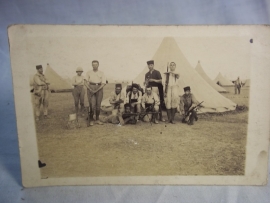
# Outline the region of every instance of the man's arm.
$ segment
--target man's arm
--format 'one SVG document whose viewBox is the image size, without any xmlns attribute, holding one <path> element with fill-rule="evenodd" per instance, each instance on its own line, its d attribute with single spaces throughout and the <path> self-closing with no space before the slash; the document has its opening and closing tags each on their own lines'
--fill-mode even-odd
<svg viewBox="0 0 270 203">
<path fill-rule="evenodd" d="M 92 92 L 95 93 L 102 89 L 106 84 L 105 82 L 105 84 L 101 84 L 101 86 L 96 90 Z"/>
<path fill-rule="evenodd" d="M 191 98 L 192 104 L 190 108 L 188 109 L 190 110 L 196 106 L 196 104 L 197 106 L 199 102 L 198 102 L 193 94 L 192 93 Z"/>
<path fill-rule="evenodd" d="M 151 82 L 161 83 L 162 85 L 162 79 L 161 75 L 159 71 L 157 71 L 157 78 L 155 79 L 149 79 L 150 83 Z"/>
</svg>

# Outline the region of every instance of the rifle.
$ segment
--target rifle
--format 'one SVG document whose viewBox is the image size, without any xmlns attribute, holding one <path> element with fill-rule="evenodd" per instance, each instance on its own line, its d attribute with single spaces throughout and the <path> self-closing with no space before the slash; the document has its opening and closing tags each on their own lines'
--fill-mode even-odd
<svg viewBox="0 0 270 203">
<path fill-rule="evenodd" d="M 201 102 L 197 105 L 191 109 L 185 114 L 185 118 L 184 118 L 186 122 L 189 122 L 190 121 L 190 117 L 192 113 L 192 111 L 198 108 L 204 101 Z"/>
<path fill-rule="evenodd" d="M 167 70 L 166 75 L 165 88 L 165 95 L 167 96 L 168 87 L 169 79 L 169 74 L 168 67 L 169 63 L 167 63 Z"/>
</svg>

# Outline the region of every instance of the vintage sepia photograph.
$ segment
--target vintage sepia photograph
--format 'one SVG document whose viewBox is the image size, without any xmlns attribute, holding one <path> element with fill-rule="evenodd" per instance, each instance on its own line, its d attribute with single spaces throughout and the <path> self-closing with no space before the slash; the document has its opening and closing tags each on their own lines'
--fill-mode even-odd
<svg viewBox="0 0 270 203">
<path fill-rule="evenodd" d="M 50 26 L 18 25 L 10 28 L 11 56 L 14 80 L 20 78 L 25 100 L 21 101 L 15 96 L 16 106 L 20 101 L 20 111 L 26 113 L 27 117 L 17 119 L 27 118 L 30 122 L 25 126 L 32 129 L 37 158 L 36 163 L 41 179 L 83 177 L 102 177 L 195 176 L 246 176 L 247 172 L 248 129 L 250 124 L 250 93 L 254 80 L 252 74 L 254 46 L 256 42 L 245 29 L 234 31 L 232 27 L 185 27 L 118 26 Z M 20 134 L 19 140 L 24 138 L 28 134 Z M 264 156 L 267 164 L 267 152 Z M 19 88 L 14 82 L 14 89 Z"/>
</svg>

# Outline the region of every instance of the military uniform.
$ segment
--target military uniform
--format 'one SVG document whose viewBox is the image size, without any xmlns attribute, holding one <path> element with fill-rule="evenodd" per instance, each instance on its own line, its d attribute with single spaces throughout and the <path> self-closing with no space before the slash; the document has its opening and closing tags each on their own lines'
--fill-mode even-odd
<svg viewBox="0 0 270 203">
<path fill-rule="evenodd" d="M 165 81 L 166 97 L 164 98 L 167 111 L 168 121 L 168 122 L 173 123 L 174 123 L 174 119 L 176 111 L 177 111 L 177 107 L 179 104 L 179 84 L 178 86 L 179 78 L 179 74 L 174 72 L 166 72 L 165 75 L 166 80 Z"/>
<path fill-rule="evenodd" d="M 81 112 L 83 116 L 84 108 L 84 98 L 85 94 L 84 83 L 84 77 L 82 76 L 77 75 L 72 78 L 72 84 L 74 87 L 72 94 L 74 99 L 75 107 L 76 114 L 78 114 L 79 108 L 79 102 L 81 107 Z M 80 68 L 77 68 L 76 72 L 80 72 L 79 71 L 83 72 L 84 71 Z"/>
<path fill-rule="evenodd" d="M 153 70 L 146 73 L 145 76 L 145 85 L 148 86 L 152 87 L 152 91 L 156 93 L 159 96 L 160 100 L 159 115 L 159 119 L 162 121 L 164 121 L 162 117 L 162 105 L 164 105 L 164 94 L 163 87 L 162 83 L 153 82 L 149 81 L 150 79 L 161 80 L 162 80 L 162 77 L 159 71 L 154 69 Z M 154 64 L 154 61 L 152 60 L 148 61 L 147 62 L 148 65 L 153 64 Z"/>
<path fill-rule="evenodd" d="M 142 96 L 142 92 L 138 90 L 138 92 L 134 94 L 132 90 L 131 91 L 127 93 L 126 102 L 124 103 L 129 103 L 131 106 L 131 111 L 139 113 L 140 111 L 141 113 L 141 104 Z M 139 89 L 138 85 L 137 84 L 133 84 L 132 88 L 133 87 L 134 87 L 138 89 Z"/>
<path fill-rule="evenodd" d="M 142 107 L 147 110 L 150 106 L 154 104 L 153 109 L 151 109 L 151 111 L 158 112 L 159 112 L 160 102 L 160 100 L 158 96 L 155 92 L 152 91 L 151 94 L 149 94 L 145 93 L 142 98 Z M 148 121 L 146 119 L 148 118 L 144 117 L 144 121 Z M 156 119 L 156 116 L 153 116 L 154 119 Z M 153 122 L 158 123 L 156 120 Z M 152 115 L 149 115 L 149 117 L 152 117 Z M 156 115 L 158 114 L 153 114 Z"/>
<path fill-rule="evenodd" d="M 235 86 L 235 93 L 236 95 L 238 91 L 238 94 L 240 94 L 241 88 L 241 83 L 239 77 L 238 77 L 234 84 Z"/>
<path fill-rule="evenodd" d="M 45 117 L 47 117 L 48 113 L 49 97 L 50 96 L 49 83 L 44 74 L 40 73 L 36 73 L 34 76 L 33 81 L 34 86 L 35 108 L 36 120 L 39 120 L 40 114 L 40 110 L 42 104 L 43 107 L 43 112 Z M 40 65 L 36 66 L 36 69 L 43 68 L 41 67 L 43 66 Z"/>
<path fill-rule="evenodd" d="M 90 111 L 90 120 L 93 121 L 93 117 L 94 113 L 95 110 L 96 119 L 99 123 L 100 108 L 103 97 L 103 88 L 97 92 L 93 94 L 91 93 L 89 89 L 87 89 L 87 94 L 89 103 Z M 104 73 L 98 70 L 99 71 L 95 71 L 91 70 L 86 73 L 86 79 L 88 82 L 89 87 L 94 91 L 99 89 L 102 84 L 106 84 L 106 79 Z"/>
<path fill-rule="evenodd" d="M 109 101 L 111 105 L 112 105 L 114 109 L 119 109 L 120 112 L 123 112 L 124 110 L 124 105 L 126 101 L 125 95 L 122 91 L 118 94 L 114 91 L 112 92 L 111 92 Z M 114 103 L 119 101 L 121 100 L 124 102 L 120 103 Z M 119 84 L 119 88 L 120 86 L 122 84 Z M 117 88 L 117 83 L 116 86 Z"/>
<path fill-rule="evenodd" d="M 198 103 L 198 102 L 195 97 L 192 93 L 189 94 L 188 95 L 186 94 L 182 95 L 180 101 L 180 111 L 185 113 L 183 114 L 186 114 L 188 112 L 191 107 L 195 107 Z M 190 118 L 190 123 L 192 126 L 194 119 L 196 120 L 198 119 L 197 114 L 195 110 L 193 110 L 191 115 Z M 185 87 L 184 90 L 187 91 L 185 90 L 190 90 L 190 88 L 189 87 Z M 184 119 L 181 121 L 184 122 Z"/>
</svg>

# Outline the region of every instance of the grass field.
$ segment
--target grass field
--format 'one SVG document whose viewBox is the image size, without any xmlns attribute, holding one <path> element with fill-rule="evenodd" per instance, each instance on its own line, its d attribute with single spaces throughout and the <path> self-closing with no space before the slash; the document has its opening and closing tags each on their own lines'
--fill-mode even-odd
<svg viewBox="0 0 270 203">
<path fill-rule="evenodd" d="M 100 126 L 86 127 L 86 122 L 85 118 L 80 118 L 81 128 L 68 130 L 66 126 L 69 114 L 74 112 L 72 93 L 56 93 L 51 95 L 49 112 L 51 119 L 43 120 L 42 118 L 36 125 L 38 145 L 40 160 L 48 165 L 40 170 L 43 178 L 58 177 L 108 176 L 112 176 L 181 175 L 244 175 L 245 163 L 245 155 L 246 137 L 248 121 L 248 111 L 244 111 L 240 113 L 214 114 L 199 115 L 199 121 L 194 126 L 190 126 L 180 123 L 180 115 L 176 116 L 177 125 L 161 123 L 157 125 L 152 125 L 140 122 L 136 125 L 119 126 L 111 124 Z M 242 94 L 234 96 L 233 87 L 226 87 L 231 92 L 222 94 L 239 105 L 244 105 L 248 106 L 249 96 L 249 88 L 242 88 Z M 113 89 L 113 84 L 105 86 L 104 95 L 105 99 Z"/>
</svg>

